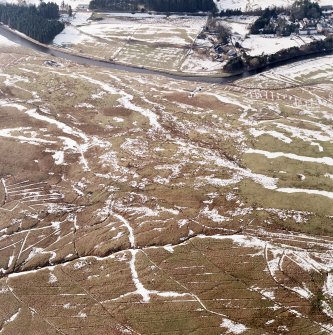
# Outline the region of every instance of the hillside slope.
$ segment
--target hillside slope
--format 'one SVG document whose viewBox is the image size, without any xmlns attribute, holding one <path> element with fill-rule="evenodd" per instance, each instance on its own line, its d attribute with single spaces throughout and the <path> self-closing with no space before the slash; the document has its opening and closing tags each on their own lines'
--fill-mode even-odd
<svg viewBox="0 0 333 335">
<path fill-rule="evenodd" d="M 332 56 L 294 64 L 226 85 L 206 84 L 78 65 L 21 48 L 0 38 L 0 158 L 0 331 L 2 335 L 31 335 L 60 334 L 64 335 L 123 334 L 215 335 L 226 334 L 260 335 L 265 334 L 332 334 L 333 326 L 333 227 L 333 158 L 333 133 Z"/>
</svg>

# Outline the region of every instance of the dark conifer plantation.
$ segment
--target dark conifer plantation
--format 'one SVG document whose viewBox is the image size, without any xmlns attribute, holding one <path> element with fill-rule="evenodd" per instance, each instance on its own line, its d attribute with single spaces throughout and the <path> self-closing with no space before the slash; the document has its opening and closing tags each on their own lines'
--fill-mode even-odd
<svg viewBox="0 0 333 335">
<path fill-rule="evenodd" d="M 92 0 L 90 3 L 90 9 L 99 9 L 119 11 L 135 11 L 139 10 L 141 5 L 144 5 L 144 9 L 147 11 L 168 12 L 193 12 L 191 13 L 202 11 L 206 12 L 211 11 L 215 9 L 215 5 L 213 0 L 140 0 L 127 0 L 123 1 L 117 0 Z"/>
<path fill-rule="evenodd" d="M 58 34 L 64 29 L 64 24 L 56 20 L 59 16 L 59 7 L 54 3 L 42 3 L 37 7 L 33 5 L 29 6 L 22 6 L 10 4 L 0 4 L 0 23 L 7 25 L 11 28 L 17 30 L 30 37 L 42 43 L 49 43 Z"/>
</svg>

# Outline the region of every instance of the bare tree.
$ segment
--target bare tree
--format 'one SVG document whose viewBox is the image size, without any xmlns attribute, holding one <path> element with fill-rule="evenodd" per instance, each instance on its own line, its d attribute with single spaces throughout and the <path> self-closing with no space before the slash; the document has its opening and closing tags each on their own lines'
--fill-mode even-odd
<svg viewBox="0 0 333 335">
<path fill-rule="evenodd" d="M 226 25 L 222 24 L 217 24 L 216 27 L 216 32 L 219 42 L 225 44 L 229 43 L 232 35 L 232 32 L 230 27 Z"/>
</svg>

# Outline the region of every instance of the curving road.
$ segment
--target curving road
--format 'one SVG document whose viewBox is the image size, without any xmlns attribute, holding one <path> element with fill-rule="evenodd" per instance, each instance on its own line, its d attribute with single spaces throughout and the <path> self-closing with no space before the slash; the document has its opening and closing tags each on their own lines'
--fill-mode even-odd
<svg viewBox="0 0 333 335">
<path fill-rule="evenodd" d="M 124 65 L 96 59 L 59 50 L 59 49 L 44 46 L 27 39 L 13 31 L 0 24 L 0 34 L 13 42 L 36 51 L 51 55 L 55 57 L 65 59 L 79 64 L 96 66 L 99 67 L 108 68 L 135 73 L 159 75 L 175 80 L 181 80 L 206 83 L 217 83 L 224 84 L 231 83 L 241 78 L 246 78 L 271 69 L 284 65 L 307 59 L 319 57 L 329 54 L 333 54 L 333 52 L 323 52 L 306 56 L 299 57 L 295 59 L 288 60 L 268 65 L 266 67 L 256 70 L 246 71 L 240 74 L 225 77 L 197 75 L 191 75 L 172 73 L 128 65 Z"/>
<path fill-rule="evenodd" d="M 242 77 L 244 75 L 240 75 L 229 77 L 222 77 L 185 75 L 160 71 L 128 65 L 124 65 L 96 59 L 63 51 L 59 49 L 44 46 L 27 39 L 13 31 L 12 31 L 5 27 L 0 25 L 0 34 L 11 41 L 23 46 L 34 50 L 40 52 L 51 55 L 55 57 L 65 59 L 80 64 L 97 66 L 99 67 L 115 69 L 134 73 L 162 75 L 171 79 L 203 82 L 208 83 L 225 83 L 233 81 Z"/>
</svg>

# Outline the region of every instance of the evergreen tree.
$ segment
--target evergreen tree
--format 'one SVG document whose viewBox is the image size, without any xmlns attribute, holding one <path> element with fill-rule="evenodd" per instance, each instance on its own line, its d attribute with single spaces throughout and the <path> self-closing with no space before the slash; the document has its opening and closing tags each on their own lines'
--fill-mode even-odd
<svg viewBox="0 0 333 335">
<path fill-rule="evenodd" d="M 59 18 L 59 9 L 57 5 L 53 3 L 44 4 L 42 1 L 38 7 L 33 5 L 27 6 L 22 6 L 11 4 L 0 4 L 0 22 L 8 26 L 13 29 L 17 30 L 30 37 L 42 43 L 49 43 L 58 34 L 64 29 L 64 24 L 53 18 Z"/>
<path fill-rule="evenodd" d="M 322 14 L 321 7 L 317 4 L 319 3 L 311 2 L 308 0 L 299 0 L 294 3 L 291 8 L 291 16 L 293 20 L 297 19 L 300 20 L 304 18 L 313 19 L 319 18 Z"/>
<path fill-rule="evenodd" d="M 92 0 L 89 5 L 90 9 L 109 10 L 118 11 L 135 11 L 139 10 L 140 5 L 144 5 L 145 11 L 170 12 L 195 12 L 204 11 L 204 12 L 217 10 L 213 0 L 129 0 L 122 2 L 118 0 Z"/>
</svg>

